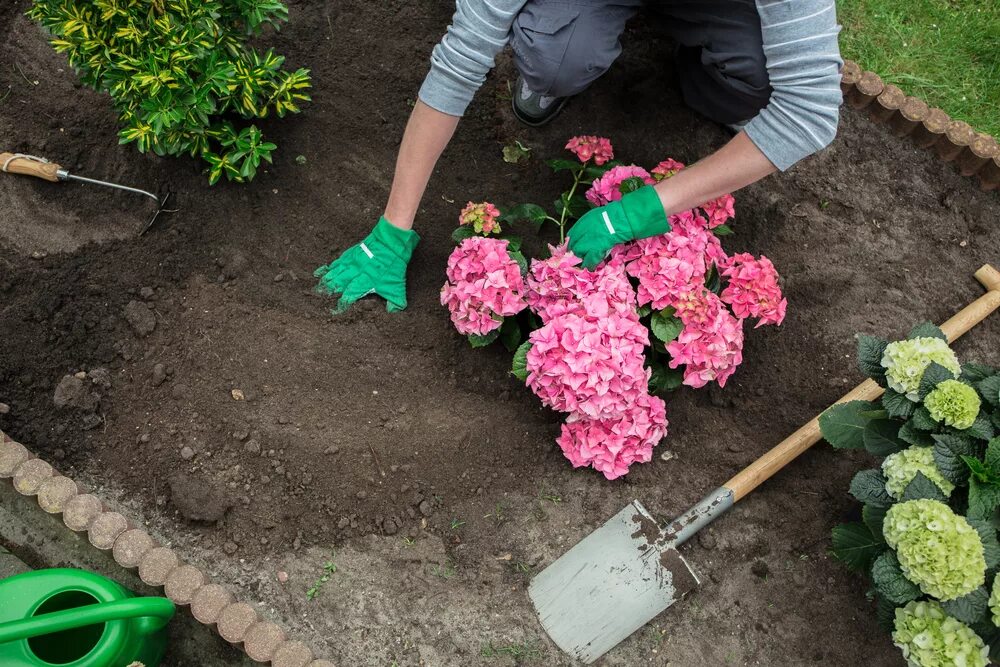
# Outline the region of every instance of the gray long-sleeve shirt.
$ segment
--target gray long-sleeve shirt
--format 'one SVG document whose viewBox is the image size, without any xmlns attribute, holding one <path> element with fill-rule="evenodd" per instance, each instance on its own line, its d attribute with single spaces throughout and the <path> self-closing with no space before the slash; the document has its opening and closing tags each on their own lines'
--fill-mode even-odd
<svg viewBox="0 0 1000 667">
<path fill-rule="evenodd" d="M 828 145 L 836 135 L 841 97 L 839 68 L 842 64 L 837 39 L 840 28 L 836 21 L 834 0 L 755 0 L 760 17 L 766 66 L 773 92 L 767 106 L 743 128 L 749 137 L 777 168 L 785 170 L 800 160 Z M 430 70 L 418 95 L 425 104 L 446 114 L 461 116 L 495 62 L 495 57 L 508 42 L 513 21 L 527 0 L 457 0 L 456 12 L 445 36 L 432 52 Z"/>
</svg>

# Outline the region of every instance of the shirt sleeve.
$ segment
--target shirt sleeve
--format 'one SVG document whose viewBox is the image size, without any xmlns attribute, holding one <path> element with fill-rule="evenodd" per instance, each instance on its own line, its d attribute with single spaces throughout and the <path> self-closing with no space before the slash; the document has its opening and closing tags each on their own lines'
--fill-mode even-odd
<svg viewBox="0 0 1000 667">
<path fill-rule="evenodd" d="M 836 19 L 834 0 L 755 0 L 760 17 L 766 66 L 773 91 L 769 103 L 744 129 L 751 140 L 779 170 L 784 171 L 800 160 L 829 145 L 836 135 L 842 98 L 839 73 L 842 63 L 837 39 L 840 29 Z"/>
<path fill-rule="evenodd" d="M 418 96 L 421 101 L 440 112 L 461 117 L 477 91 L 494 65 L 496 56 L 508 42 L 514 18 L 527 0 L 457 0 L 455 13 L 444 37 L 434 48 L 431 55 L 431 68 L 420 89 Z"/>
</svg>

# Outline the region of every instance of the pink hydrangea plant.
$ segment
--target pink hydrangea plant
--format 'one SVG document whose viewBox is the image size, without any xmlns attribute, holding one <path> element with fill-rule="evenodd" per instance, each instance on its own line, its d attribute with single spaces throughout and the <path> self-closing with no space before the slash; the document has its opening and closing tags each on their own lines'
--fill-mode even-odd
<svg viewBox="0 0 1000 667">
<path fill-rule="evenodd" d="M 451 319 L 457 330 L 464 335 L 485 335 L 501 326 L 503 317 L 513 315 L 521 311 L 526 305 L 524 298 L 525 287 L 518 263 L 508 254 L 508 240 L 475 236 L 464 240 L 454 249 L 449 258 L 446 271 L 447 281 L 441 291 L 441 303 L 449 308 Z"/>
<path fill-rule="evenodd" d="M 577 413 L 593 418 L 608 418 L 622 413 L 641 395 L 646 394 L 650 372 L 644 365 L 644 348 L 649 344 L 648 331 L 639 321 L 637 316 L 613 312 L 601 318 L 569 313 L 557 316 L 528 336 L 531 346 L 526 356 L 527 384 L 546 406 L 562 412 Z"/>
<path fill-rule="evenodd" d="M 602 176 L 594 180 L 592 186 L 586 193 L 586 199 L 595 206 L 602 206 L 614 201 L 619 201 L 623 197 L 620 187 L 625 180 L 635 177 L 641 178 L 645 184 L 651 185 L 656 182 L 644 168 L 634 165 L 624 165 L 611 168 Z"/>
<path fill-rule="evenodd" d="M 549 246 L 551 256 L 546 260 L 533 259 L 526 280 L 526 299 L 528 306 L 545 322 L 565 313 L 588 314 L 595 317 L 603 317 L 611 312 L 636 313 L 636 295 L 624 272 L 624 262 L 605 262 L 594 270 L 588 270 L 580 266 L 582 260 L 569 252 L 564 244 L 560 246 Z"/>
<path fill-rule="evenodd" d="M 459 218 L 459 224 L 472 226 L 477 234 L 489 235 L 493 233 L 499 234 L 501 230 L 498 220 L 501 212 L 491 203 L 487 202 L 477 203 L 469 202 L 461 212 Z"/>
<path fill-rule="evenodd" d="M 722 387 L 742 361 L 743 334 L 742 320 L 734 317 L 717 295 L 702 287 L 693 289 L 675 301 L 674 307 L 684 326 L 677 339 L 667 344 L 666 348 L 671 357 L 670 368 L 684 366 L 683 383 L 694 388 L 701 387 L 714 380 Z"/>
<path fill-rule="evenodd" d="M 710 229 L 720 226 L 735 216 L 735 200 L 731 194 L 724 194 L 717 198 L 703 204 L 701 207 L 705 212 L 708 217 L 708 226 Z"/>
<path fill-rule="evenodd" d="M 609 480 L 615 479 L 627 473 L 632 463 L 645 463 L 651 461 L 653 449 L 666 435 L 668 423 L 666 417 L 664 402 L 658 397 L 642 394 L 620 415 L 604 419 L 593 419 L 577 414 L 570 415 L 562 426 L 557 443 L 574 467 L 590 466 L 599 471 Z"/>
<path fill-rule="evenodd" d="M 651 170 L 652 177 L 658 182 L 671 177 L 684 168 L 684 164 L 671 158 L 667 158 Z"/>
<path fill-rule="evenodd" d="M 758 260 L 748 253 L 740 253 L 733 256 L 728 264 L 722 269 L 721 274 L 728 279 L 728 284 L 720 295 L 722 300 L 730 305 L 736 316 L 742 318 L 753 317 L 758 319 L 757 327 L 767 324 L 780 325 L 785 316 L 788 301 L 783 297 L 778 281 L 779 276 L 771 261 L 763 255 Z"/>
<path fill-rule="evenodd" d="M 603 165 L 614 157 L 613 149 L 609 139 L 595 136 L 582 135 L 580 136 L 572 137 L 568 142 L 565 147 L 569 151 L 573 152 L 582 163 L 586 163 L 592 158 L 597 165 Z"/>
</svg>

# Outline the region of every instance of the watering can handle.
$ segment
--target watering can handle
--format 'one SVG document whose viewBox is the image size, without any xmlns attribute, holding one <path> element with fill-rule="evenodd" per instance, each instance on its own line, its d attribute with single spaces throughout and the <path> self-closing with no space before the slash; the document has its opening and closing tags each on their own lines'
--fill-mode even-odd
<svg viewBox="0 0 1000 667">
<path fill-rule="evenodd" d="M 173 602 L 166 598 L 158 597 L 126 598 L 125 599 L 107 603 L 99 603 L 40 615 L 25 619 L 0 624 L 0 644 L 112 621 L 147 617 L 151 625 L 149 631 L 154 631 L 164 626 L 173 616 L 175 609 Z"/>
</svg>

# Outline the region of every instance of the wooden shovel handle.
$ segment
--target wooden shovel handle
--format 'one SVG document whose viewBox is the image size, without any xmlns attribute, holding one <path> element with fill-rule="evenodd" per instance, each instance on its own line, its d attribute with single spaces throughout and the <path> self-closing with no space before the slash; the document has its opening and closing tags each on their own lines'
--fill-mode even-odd
<svg viewBox="0 0 1000 667">
<path fill-rule="evenodd" d="M 734 502 L 744 497 L 807 449 L 821 439 L 818 415 L 723 485 L 733 492 Z M 940 326 L 950 342 L 954 341 L 984 319 L 1000 306 L 1000 271 L 989 265 L 984 265 L 975 273 L 975 277 L 988 291 Z M 885 390 L 869 378 L 837 401 L 841 403 L 858 400 L 873 400 L 879 397 Z"/>
<path fill-rule="evenodd" d="M 62 169 L 58 163 L 44 162 L 7 152 L 0 152 L 0 171 L 8 173 L 27 175 L 53 182 L 59 182 L 57 172 Z"/>
</svg>

